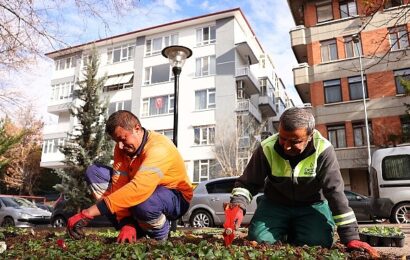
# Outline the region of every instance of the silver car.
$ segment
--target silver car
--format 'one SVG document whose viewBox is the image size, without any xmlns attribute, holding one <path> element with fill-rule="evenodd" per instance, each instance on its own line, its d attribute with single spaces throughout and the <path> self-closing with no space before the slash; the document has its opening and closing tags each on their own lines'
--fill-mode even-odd
<svg viewBox="0 0 410 260">
<path fill-rule="evenodd" d="M 194 195 L 187 213 L 182 217 L 182 221 L 193 227 L 210 227 L 223 225 L 225 219 L 223 203 L 230 201 L 230 195 L 237 177 L 226 177 L 202 182 L 198 184 L 194 191 Z M 248 225 L 255 212 L 256 206 L 256 197 L 260 196 L 263 193 L 261 193 L 254 197 L 251 204 L 246 209 L 246 213 L 242 222 L 243 225 Z"/>
<path fill-rule="evenodd" d="M 0 196 L 0 225 L 3 227 L 13 226 L 20 227 L 32 227 L 38 225 L 46 225 L 50 224 L 51 212 L 37 207 L 32 203 L 25 199 L 16 197 L 8 196 Z"/>
</svg>

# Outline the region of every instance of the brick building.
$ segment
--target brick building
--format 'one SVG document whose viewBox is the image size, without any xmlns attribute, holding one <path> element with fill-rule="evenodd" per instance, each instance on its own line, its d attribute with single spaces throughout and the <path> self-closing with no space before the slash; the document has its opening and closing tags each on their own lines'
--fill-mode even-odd
<svg viewBox="0 0 410 260">
<path fill-rule="evenodd" d="M 403 145 L 406 141 L 406 132 L 410 125 L 405 116 L 406 112 L 403 103 L 410 103 L 410 97 L 405 96 L 401 78 L 410 78 L 410 52 L 409 41 L 410 19 L 408 15 L 410 8 L 409 0 L 388 0 L 383 4 L 371 1 L 371 7 L 361 0 L 327 0 L 323 1 L 287 0 L 297 27 L 290 31 L 292 48 L 299 64 L 293 69 L 295 85 L 304 103 L 311 103 L 319 131 L 331 141 L 335 148 L 347 189 L 366 194 L 370 192 L 369 186 L 367 141 L 361 71 L 363 71 L 363 80 L 365 92 L 369 134 L 371 152 L 381 147 L 396 145 Z"/>
</svg>

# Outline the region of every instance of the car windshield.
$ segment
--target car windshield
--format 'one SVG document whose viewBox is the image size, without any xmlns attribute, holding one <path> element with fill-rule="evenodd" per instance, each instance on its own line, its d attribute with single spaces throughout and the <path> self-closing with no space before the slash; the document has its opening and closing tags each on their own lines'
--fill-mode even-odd
<svg viewBox="0 0 410 260">
<path fill-rule="evenodd" d="M 0 199 L 5 205 L 7 207 L 20 208 L 20 204 L 17 203 L 13 198 L 9 197 L 1 197 Z"/>
<path fill-rule="evenodd" d="M 28 200 L 23 198 L 14 198 L 15 202 L 19 205 L 23 207 L 25 207 L 36 208 L 37 206 L 35 204 Z"/>
</svg>

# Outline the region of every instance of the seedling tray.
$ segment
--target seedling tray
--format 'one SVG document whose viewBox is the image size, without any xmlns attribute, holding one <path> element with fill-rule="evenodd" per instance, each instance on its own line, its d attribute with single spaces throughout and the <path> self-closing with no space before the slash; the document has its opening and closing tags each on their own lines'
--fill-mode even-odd
<svg viewBox="0 0 410 260">
<path fill-rule="evenodd" d="M 361 241 L 366 242 L 372 246 L 379 247 L 404 247 L 405 241 L 405 236 L 381 236 L 369 234 L 361 233 L 359 233 Z"/>
</svg>

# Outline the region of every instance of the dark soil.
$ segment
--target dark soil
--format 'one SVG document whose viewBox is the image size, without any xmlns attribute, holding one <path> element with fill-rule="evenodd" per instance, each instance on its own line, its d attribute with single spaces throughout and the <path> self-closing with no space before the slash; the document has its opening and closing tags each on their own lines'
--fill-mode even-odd
<svg viewBox="0 0 410 260">
<path fill-rule="evenodd" d="M 329 249 L 318 247 L 295 247 L 280 243 L 272 245 L 262 244 L 247 240 L 240 234 L 229 248 L 224 247 L 221 233 L 204 231 L 198 232 L 185 230 L 175 233 L 165 242 L 159 242 L 146 238 L 139 239 L 137 243 L 132 245 L 120 245 L 116 243 L 116 232 L 110 230 L 108 233 L 92 231 L 88 231 L 85 239 L 74 241 L 67 237 L 64 231 L 56 232 L 55 229 L 36 231 L 30 229 L 25 232 L 11 232 L 4 230 L 0 232 L 3 236 L 0 241 L 5 241 L 7 246 L 6 252 L 0 254 L 0 258 L 11 259 L 126 259 L 232 259 L 328 259 L 370 259 L 369 255 L 365 252 L 358 251 L 348 252 L 342 244 L 336 243 L 333 248 Z M 381 259 L 402 259 L 398 256 L 382 254 Z M 58 239 L 63 239 L 65 247 L 58 245 Z"/>
</svg>

